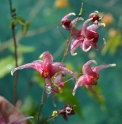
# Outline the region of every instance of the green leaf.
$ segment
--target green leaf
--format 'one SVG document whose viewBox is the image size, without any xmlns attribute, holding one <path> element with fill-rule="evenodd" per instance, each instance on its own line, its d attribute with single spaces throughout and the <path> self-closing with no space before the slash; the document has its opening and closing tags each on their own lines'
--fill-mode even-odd
<svg viewBox="0 0 122 124">
<path fill-rule="evenodd" d="M 74 107 L 76 113 L 82 118 L 83 118 L 82 111 L 80 110 L 82 110 L 81 106 L 78 101 L 78 99 L 74 96 L 72 94 L 72 88 L 68 85 L 67 84 L 64 88 L 62 93 L 56 95 L 56 96 L 58 99 L 58 100 L 63 102 L 67 104 L 68 103 L 72 105 L 75 105 L 75 109 Z"/>
<path fill-rule="evenodd" d="M 100 98 L 96 96 L 88 90 L 89 89 L 84 88 L 90 97 L 92 98 L 99 103 L 100 103 L 103 110 L 106 111 L 107 107 L 106 109 L 105 101 L 105 97 L 103 96 Z M 102 91 L 100 87 L 98 86 L 94 86 L 92 87 L 95 92 L 100 95 L 102 95 Z"/>
<path fill-rule="evenodd" d="M 23 103 L 21 107 L 20 106 L 20 110 L 23 111 L 21 112 L 27 116 L 28 115 L 34 115 L 36 113 L 37 109 L 37 104 L 34 99 L 30 97 L 26 97 L 26 98 Z"/>
<path fill-rule="evenodd" d="M 108 51 L 110 55 L 114 54 L 116 51 L 119 45 L 120 47 L 121 43 L 121 33 L 119 32 L 117 33 L 116 34 L 116 35 L 112 37 L 109 37 L 109 38 L 106 45 L 105 46 L 102 50 L 101 54 L 104 55 L 108 52 L 106 51 Z"/>
<path fill-rule="evenodd" d="M 17 24 L 18 22 L 21 26 L 22 33 L 25 35 L 27 32 L 30 26 L 30 22 L 26 22 L 21 16 L 18 16 L 17 19 Z"/>
<path fill-rule="evenodd" d="M 9 73 L 10 75 L 10 71 L 15 67 L 15 60 L 13 56 L 8 56 L 6 57 L 1 59 L 0 62 L 0 78 L 2 78 Z M 18 63 L 19 65 L 22 64 L 23 60 L 23 58 L 21 57 L 18 58 Z"/>
<path fill-rule="evenodd" d="M 83 12 L 83 3 L 82 3 L 79 14 L 79 16 L 81 16 Z"/>
</svg>

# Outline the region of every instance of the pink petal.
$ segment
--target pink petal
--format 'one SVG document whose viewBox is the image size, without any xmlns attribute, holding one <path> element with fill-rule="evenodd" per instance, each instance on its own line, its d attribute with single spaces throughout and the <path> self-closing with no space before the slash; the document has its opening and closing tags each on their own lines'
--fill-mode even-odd
<svg viewBox="0 0 122 124">
<path fill-rule="evenodd" d="M 50 63 L 50 65 L 53 61 L 53 58 L 51 54 L 47 51 L 43 53 L 43 59 L 44 63 Z"/>
<path fill-rule="evenodd" d="M 9 122 L 8 124 L 20 124 L 25 121 L 31 118 L 34 118 L 31 116 L 27 117 L 26 117 L 19 120 L 17 120 L 13 122 Z"/>
<path fill-rule="evenodd" d="M 76 83 L 74 89 L 73 90 L 73 94 L 72 92 L 73 96 L 74 96 L 77 88 L 85 84 L 87 81 L 86 77 L 83 75 L 81 76 L 80 77 Z"/>
<path fill-rule="evenodd" d="M 71 47 L 70 52 L 73 57 L 75 55 L 78 54 L 73 52 L 79 47 L 83 40 L 81 39 L 75 39 L 77 40 L 72 40 L 71 45 Z"/>
<path fill-rule="evenodd" d="M 17 67 L 15 68 L 11 71 L 11 75 L 13 75 L 14 72 L 18 70 L 21 70 L 25 68 L 34 68 L 34 69 L 38 67 L 38 63 L 37 65 L 34 61 L 34 64 L 33 62 L 31 63 L 25 64 Z"/>
<path fill-rule="evenodd" d="M 77 38 L 80 37 L 82 38 L 83 37 L 79 35 L 81 35 L 81 31 L 79 30 L 74 27 L 73 28 L 72 27 L 70 31 L 69 29 L 70 33 L 75 40 Z"/>
<path fill-rule="evenodd" d="M 77 77 L 75 73 L 65 67 L 59 66 L 57 69 L 60 71 L 64 71 L 65 73 L 69 73 L 71 75 L 77 80 Z"/>
<path fill-rule="evenodd" d="M 90 65 L 92 62 L 96 64 L 96 61 L 94 60 L 90 60 L 84 64 L 82 69 L 82 73 L 85 75 L 93 75 L 94 72 L 92 70 L 90 66 Z"/>
<path fill-rule="evenodd" d="M 52 68 L 50 76 L 51 75 L 52 76 L 58 72 L 63 71 L 61 67 L 66 67 L 63 63 L 59 62 L 56 62 L 52 63 Z"/>
<path fill-rule="evenodd" d="M 71 28 L 71 24 L 70 26 L 71 20 L 70 22 L 69 18 L 71 15 L 75 15 L 75 13 L 70 13 L 68 14 L 62 18 L 61 23 L 62 23 L 62 27 L 67 30 L 70 30 Z"/>
<path fill-rule="evenodd" d="M 65 77 L 65 72 L 61 72 L 58 76 L 56 76 L 54 80 L 54 84 L 58 84 L 57 85 L 61 82 L 62 82 L 62 79 L 64 75 Z"/>
<path fill-rule="evenodd" d="M 89 40 L 85 38 L 83 42 L 80 46 L 81 48 L 84 52 L 88 52 L 91 48 L 91 43 L 93 40 L 94 39 Z"/>
<path fill-rule="evenodd" d="M 72 25 L 74 25 L 80 20 L 84 20 L 80 17 L 75 18 L 72 22 L 71 21 Z"/>
<path fill-rule="evenodd" d="M 87 27 L 87 23 L 91 21 L 93 19 L 88 19 L 83 23 L 82 27 L 82 31 L 83 35 L 87 36 L 86 35 L 86 31 L 88 30 Z"/>
<path fill-rule="evenodd" d="M 57 67 L 60 66 L 66 67 L 63 63 L 59 62 L 53 62 L 52 65 Z"/>
<path fill-rule="evenodd" d="M 101 26 L 104 26 L 105 28 L 105 24 L 103 23 L 99 23 L 97 24 L 95 23 L 87 27 L 88 30 L 97 31 L 95 30 Z"/>
<path fill-rule="evenodd" d="M 92 67 L 92 70 L 97 73 L 101 70 L 105 68 L 112 67 L 116 66 L 116 64 L 110 64 L 106 65 L 103 65 Z"/>
<path fill-rule="evenodd" d="M 101 49 L 106 45 L 106 42 L 103 38 L 104 42 L 104 43 L 102 47 L 97 46 L 96 42 L 97 40 L 92 42 L 92 45 L 91 43 L 92 47 L 94 47 L 96 50 Z"/>
</svg>

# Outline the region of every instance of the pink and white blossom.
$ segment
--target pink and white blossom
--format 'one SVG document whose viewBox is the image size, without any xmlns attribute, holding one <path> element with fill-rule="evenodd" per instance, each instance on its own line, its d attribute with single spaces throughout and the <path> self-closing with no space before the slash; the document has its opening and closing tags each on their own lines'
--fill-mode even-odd
<svg viewBox="0 0 122 124">
<path fill-rule="evenodd" d="M 65 73 L 69 73 L 71 75 L 76 79 L 77 79 L 77 76 L 62 63 L 60 62 L 53 62 L 53 56 L 47 51 L 43 53 L 43 60 L 36 60 L 30 63 L 22 65 L 13 69 L 11 72 L 12 76 L 14 72 L 18 70 L 20 70 L 26 68 L 32 68 L 38 71 L 42 77 L 43 78 L 45 79 L 47 92 L 49 92 L 50 95 L 51 91 L 51 86 L 50 81 L 51 83 L 51 78 L 58 72 L 64 71 Z"/>
<path fill-rule="evenodd" d="M 95 63 L 96 65 L 96 61 L 94 60 L 90 60 L 84 64 L 82 68 L 82 71 L 83 75 L 81 75 L 76 83 L 74 88 L 73 91 L 73 95 L 75 95 L 76 89 L 79 87 L 84 85 L 87 89 L 88 89 L 94 94 L 97 96 L 101 96 L 97 94 L 92 88 L 93 85 L 97 85 L 97 80 L 98 80 L 100 76 L 99 75 L 99 71 L 105 68 L 112 67 L 116 66 L 116 64 L 111 64 L 105 65 L 95 66 L 91 67 L 90 65 L 91 63 Z"/>
</svg>

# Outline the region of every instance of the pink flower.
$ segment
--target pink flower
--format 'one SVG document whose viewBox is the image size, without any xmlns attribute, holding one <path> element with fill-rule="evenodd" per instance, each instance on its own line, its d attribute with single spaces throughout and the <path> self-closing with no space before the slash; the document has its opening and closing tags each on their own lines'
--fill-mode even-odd
<svg viewBox="0 0 122 124">
<path fill-rule="evenodd" d="M 105 42 L 104 40 L 104 45 L 101 47 L 97 46 L 98 38 L 99 40 L 99 35 L 96 31 L 97 28 L 101 26 L 105 26 L 105 24 L 103 23 L 98 22 L 101 18 L 96 14 L 98 13 L 95 13 L 91 15 L 90 14 L 90 19 L 88 19 L 83 23 L 82 30 L 79 30 L 74 27 L 74 26 L 77 22 L 77 21 L 81 19 L 81 18 L 78 17 L 72 21 L 69 20 L 69 18 L 71 15 L 75 15 L 74 13 L 70 13 L 68 14 L 62 18 L 61 23 L 62 21 L 62 27 L 67 30 L 69 31 L 73 38 L 71 42 L 71 50 L 70 48 L 71 55 L 75 55 L 78 54 L 73 52 L 79 47 L 85 52 L 88 52 L 91 48 L 92 47 L 98 50 L 99 49 L 103 48 L 105 44 Z M 88 22 L 91 22 L 89 21 L 93 20 L 93 23 L 91 25 L 87 26 Z"/>
<path fill-rule="evenodd" d="M 68 14 L 62 18 L 61 23 L 62 23 L 62 27 L 70 32 L 74 38 L 76 38 L 80 36 L 81 32 L 81 30 L 79 30 L 74 27 L 76 22 L 82 19 L 83 18 L 76 17 L 78 18 L 76 18 L 72 21 L 69 20 L 69 18 L 71 15 L 75 15 L 75 13 L 70 13 Z"/>
<path fill-rule="evenodd" d="M 83 75 L 79 77 L 79 78 L 73 90 L 73 95 L 75 95 L 76 89 L 81 86 L 84 85 L 85 85 L 86 88 L 90 90 L 94 95 L 95 93 L 95 95 L 100 97 L 100 95 L 96 94 L 94 90 L 92 88 L 93 85 L 97 85 L 97 80 L 99 79 L 99 75 L 98 72 L 103 69 L 106 68 L 116 66 L 116 64 L 113 64 L 103 65 L 90 67 L 90 65 L 92 62 L 95 63 L 97 62 L 94 60 L 89 60 L 88 62 L 83 65 L 82 71 Z"/>
<path fill-rule="evenodd" d="M 43 60 L 36 60 L 32 62 L 18 67 L 12 70 L 11 72 L 12 76 L 13 74 L 16 70 L 20 70 L 26 68 L 32 68 L 38 71 L 42 77 L 43 78 L 45 79 L 47 92 L 49 95 L 51 92 L 51 86 L 50 81 L 51 83 L 51 79 L 57 72 L 64 71 L 66 73 L 68 73 L 72 75 L 73 77 L 77 79 L 76 75 L 70 70 L 66 68 L 66 66 L 60 62 L 53 62 L 53 58 L 51 54 L 47 51 L 42 54 L 43 56 Z"/>
<path fill-rule="evenodd" d="M 3 117 L 2 116 L 1 112 L 0 115 L 0 124 L 20 124 L 25 121 L 31 118 L 34 118 L 32 116 L 26 117 L 12 122 L 6 123 Z"/>
<path fill-rule="evenodd" d="M 65 72 L 61 72 L 58 76 L 54 77 L 54 81 L 52 85 L 54 85 L 52 87 L 52 91 L 55 95 L 55 93 L 59 93 L 63 91 L 62 90 L 64 87 L 64 81 L 63 83 L 62 78 L 66 75 Z"/>
</svg>

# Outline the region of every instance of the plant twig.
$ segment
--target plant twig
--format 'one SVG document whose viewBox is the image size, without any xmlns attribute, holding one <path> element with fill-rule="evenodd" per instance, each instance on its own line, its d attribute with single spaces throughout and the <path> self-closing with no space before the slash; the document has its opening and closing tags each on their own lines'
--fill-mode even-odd
<svg viewBox="0 0 122 124">
<path fill-rule="evenodd" d="M 38 118 L 38 124 L 39 124 L 41 111 L 45 101 L 46 101 L 46 100 L 48 96 L 48 95 L 47 93 L 45 97 L 44 98 L 45 89 L 44 87 L 42 94 L 41 102 L 39 111 Z"/>
<path fill-rule="evenodd" d="M 11 26 L 12 34 L 14 45 L 15 61 L 15 65 L 17 68 L 18 64 L 18 60 L 17 51 L 17 46 L 15 34 L 15 27 L 16 25 L 14 21 L 16 18 L 15 10 L 16 9 L 12 8 L 12 0 L 9 0 L 10 10 L 11 17 L 12 19 Z M 16 94 L 17 84 L 18 76 L 18 72 L 17 70 L 15 74 L 14 85 L 14 106 L 16 102 Z"/>
</svg>

